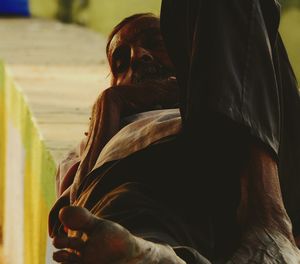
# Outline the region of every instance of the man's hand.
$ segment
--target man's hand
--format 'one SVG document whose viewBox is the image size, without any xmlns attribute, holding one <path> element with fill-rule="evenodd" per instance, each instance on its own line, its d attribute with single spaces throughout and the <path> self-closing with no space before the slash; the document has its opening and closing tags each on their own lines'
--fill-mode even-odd
<svg viewBox="0 0 300 264">
<path fill-rule="evenodd" d="M 53 254 L 54 261 L 66 263 L 102 264 L 129 263 L 137 263 L 141 264 L 158 263 L 182 264 L 186 263 L 177 256 L 171 247 L 165 245 L 157 244 L 144 240 L 133 235 L 126 229 L 116 223 L 106 220 L 98 218 L 93 215 L 86 209 L 79 207 L 64 207 L 60 213 L 60 219 L 66 228 L 69 229 L 69 237 L 55 237 L 53 241 L 54 246 L 61 250 Z M 76 230 L 86 234 L 85 239 L 77 237 L 71 236 L 71 230 Z"/>
</svg>

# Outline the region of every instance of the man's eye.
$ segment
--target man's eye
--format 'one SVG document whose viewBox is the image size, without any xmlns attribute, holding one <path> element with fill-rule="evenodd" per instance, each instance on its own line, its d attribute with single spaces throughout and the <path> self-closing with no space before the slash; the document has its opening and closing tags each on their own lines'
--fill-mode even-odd
<svg viewBox="0 0 300 264">
<path fill-rule="evenodd" d="M 113 55 L 113 71 L 115 74 L 119 74 L 125 72 L 128 67 L 129 67 L 130 63 L 130 47 L 124 46 L 119 46 L 115 51 Z"/>
<path fill-rule="evenodd" d="M 128 68 L 129 64 L 128 62 L 120 60 L 117 60 L 115 64 L 115 69 L 116 73 L 121 73 L 126 72 L 124 71 Z"/>
<path fill-rule="evenodd" d="M 148 38 L 144 41 L 143 45 L 146 49 L 153 50 L 160 50 L 164 49 L 164 44 L 162 39 L 156 38 Z"/>
</svg>

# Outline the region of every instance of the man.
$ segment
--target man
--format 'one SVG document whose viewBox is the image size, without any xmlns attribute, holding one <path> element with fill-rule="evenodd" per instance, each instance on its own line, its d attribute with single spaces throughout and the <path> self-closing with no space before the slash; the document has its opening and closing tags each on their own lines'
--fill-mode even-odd
<svg viewBox="0 0 300 264">
<path fill-rule="evenodd" d="M 114 73 L 114 66 L 118 69 L 113 79 L 120 89 L 111 89 L 108 95 L 112 96 L 115 107 L 111 107 L 112 120 L 116 120 L 108 130 L 102 131 L 101 122 L 105 121 L 104 107 L 108 106 L 104 99 L 100 98 L 94 109 L 94 115 L 100 122 L 92 121 L 89 137 L 84 156 L 88 162 L 83 161 L 75 178 L 72 197 L 75 204 L 87 207 L 93 214 L 123 224 L 128 230 L 112 222 L 97 218 L 81 208 L 66 208 L 61 211 L 60 218 L 67 228 L 85 231 L 89 238 L 85 243 L 77 238 L 55 238 L 55 245 L 59 248 L 70 248 L 80 252 L 82 256 L 62 250 L 55 255 L 55 259 L 62 262 L 105 263 L 124 263 L 129 262 L 154 263 L 183 263 L 182 260 L 193 263 L 208 263 L 197 251 L 211 258 L 225 260 L 240 243 L 241 247 L 234 255 L 231 261 L 235 263 L 245 263 L 264 258 L 265 262 L 279 259 L 279 263 L 298 263 L 299 253 L 295 247 L 288 218 L 282 203 L 279 183 L 277 178 L 276 165 L 269 153 L 240 127 L 230 123 L 225 119 L 209 114 L 210 120 L 203 119 L 208 128 L 196 129 L 204 138 L 195 137 L 195 133 L 185 132 L 181 138 L 172 141 L 171 134 L 163 136 L 164 141 L 128 156 L 120 162 L 107 163 L 100 170 L 96 168 L 89 176 L 85 177 L 95 164 L 98 154 L 91 143 L 99 139 L 106 143 L 118 130 L 121 113 L 128 111 L 138 112 L 147 108 L 153 109 L 154 105 L 165 105 L 160 101 L 163 96 L 156 97 L 149 89 L 141 92 L 148 92 L 147 105 L 137 96 L 139 85 L 131 87 L 135 65 L 131 59 L 132 49 L 131 44 L 137 38 L 134 33 L 131 39 L 128 35 L 138 25 L 144 25 L 145 29 L 151 29 L 151 22 L 156 19 L 145 16 L 137 16 L 126 21 L 125 25 L 114 32 L 115 39 L 108 46 L 108 53 L 112 59 L 110 64 Z M 237 209 L 237 204 L 231 205 L 227 202 L 235 201 L 236 195 L 225 197 L 223 202 L 217 199 L 224 190 L 235 190 L 240 178 L 242 184 L 238 224 L 243 227 L 241 234 L 234 227 L 231 212 Z M 216 149 L 211 150 L 205 140 L 213 138 L 210 134 L 218 135 L 212 128 L 223 128 L 224 137 L 216 140 L 220 147 L 232 147 L 231 154 L 222 161 L 222 155 L 215 155 Z M 224 213 L 223 229 L 229 228 L 237 236 L 229 239 L 213 232 L 222 231 L 216 218 L 220 211 Z M 223 169 L 227 173 L 228 183 L 222 188 L 216 188 L 218 193 L 212 193 L 216 177 Z M 209 173 L 213 180 L 207 179 L 205 175 L 201 177 L 201 185 L 196 187 L 195 175 L 192 175 L 196 166 L 202 174 Z M 185 157 L 192 147 L 202 151 L 193 160 L 193 156 Z M 169 73 L 161 79 L 166 80 L 165 92 L 174 76 Z M 205 229 L 212 227 L 212 232 L 201 231 L 201 225 Z M 222 169 L 212 167 L 215 161 Z M 126 97 L 126 88 L 133 93 Z M 211 205 L 216 205 L 215 211 L 211 213 Z M 229 248 L 224 245 L 223 240 L 228 240 Z M 147 61 L 153 57 L 148 55 L 143 57 Z M 223 211 L 217 204 L 226 205 Z M 219 183 L 227 183 L 218 177 Z M 237 166 L 233 166 L 234 161 L 239 161 Z M 218 121 L 216 125 L 208 120 Z M 185 138 L 188 133 L 192 140 Z M 231 139 L 225 143 L 223 138 Z M 266 189 L 270 195 L 265 195 Z M 126 33 L 122 35 L 123 28 Z M 156 193 L 152 194 L 155 187 Z M 225 248 L 224 252 L 219 248 Z"/>
<path fill-rule="evenodd" d="M 134 16 L 120 23 L 110 37 L 107 52 L 112 72 L 112 88 L 105 90 L 98 99 L 94 106 L 93 111 L 90 130 L 88 134 L 88 138 L 75 179 L 72 185 L 71 199 L 74 199 L 74 203 L 84 203 L 86 207 L 94 207 L 102 200 L 100 187 L 107 187 L 111 184 L 119 188 L 121 194 L 126 193 L 130 196 L 136 196 L 139 201 L 147 206 L 147 201 L 143 198 L 146 194 L 137 183 L 129 183 L 122 189 L 124 184 L 118 185 L 117 179 L 109 171 L 110 177 L 114 180 L 107 185 L 100 183 L 96 189 L 85 190 L 81 192 L 80 187 L 85 185 L 84 181 L 92 179 L 86 176 L 93 168 L 103 147 L 120 128 L 120 118 L 129 114 L 159 108 L 165 108 L 176 105 L 178 101 L 177 88 L 173 67 L 164 48 L 159 28 L 159 20 L 150 14 Z M 58 209 L 69 200 L 69 191 L 67 182 L 72 182 L 74 166 L 67 172 L 68 181 L 63 178 L 64 186 L 60 191 L 62 195 L 57 204 Z M 159 129 L 147 142 L 145 146 L 143 141 L 139 140 L 140 144 L 138 148 L 142 149 L 157 139 L 164 138 L 177 133 L 180 123 L 176 122 L 175 132 L 168 127 L 169 132 L 165 133 Z M 115 213 L 126 212 L 128 206 L 118 208 L 104 207 Z M 150 115 L 147 120 L 155 121 L 159 118 L 165 118 L 165 115 L 155 116 Z M 147 213 L 150 221 L 151 213 L 155 218 L 157 214 L 154 208 Z M 129 167 L 125 171 L 131 174 L 132 163 L 125 162 Z M 146 50 L 145 45 L 151 44 L 151 52 Z M 113 165 L 106 162 L 102 168 Z M 139 228 L 137 221 L 135 220 L 134 228 Z M 103 176 L 98 170 L 98 180 Z M 177 109 L 175 113 L 177 121 L 179 116 Z M 130 64 L 124 68 L 123 63 Z M 61 256 L 55 257 L 59 262 Z M 139 130 L 139 125 L 133 128 Z M 114 163 L 115 158 L 109 158 Z M 98 197 L 93 197 L 91 191 Z M 111 196 L 111 189 L 107 197 Z M 94 184 L 85 184 L 90 187 Z M 134 167 L 140 168 L 135 163 Z M 149 176 L 144 178 L 149 181 Z M 135 151 L 137 146 L 134 144 Z M 99 212 L 103 213 L 102 208 Z M 170 252 L 176 257 L 175 253 Z M 142 158 L 147 162 L 149 160 Z M 142 119 L 142 123 L 146 122 Z"/>
</svg>

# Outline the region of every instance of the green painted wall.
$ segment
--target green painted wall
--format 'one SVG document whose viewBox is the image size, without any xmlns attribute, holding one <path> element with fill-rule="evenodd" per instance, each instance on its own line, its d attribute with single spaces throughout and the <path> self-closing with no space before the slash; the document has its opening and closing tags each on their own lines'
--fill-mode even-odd
<svg viewBox="0 0 300 264">
<path fill-rule="evenodd" d="M 150 12 L 159 15 L 160 10 L 161 0 L 50 0 L 30 0 L 30 6 L 33 16 L 52 18 L 57 17 L 66 22 L 73 22 L 87 26 L 101 33 L 108 34 L 114 26 L 123 18 L 132 14 L 142 12 Z M 300 81 L 300 15 L 300 9 L 292 8 L 284 9 L 281 24 L 281 32 L 285 43 L 297 77 Z"/>
<path fill-rule="evenodd" d="M 53 18 L 56 16 L 58 9 L 58 1 L 60 0 L 29 0 L 30 12 L 32 16 L 36 17 Z"/>
<path fill-rule="evenodd" d="M 150 12 L 154 13 L 158 15 L 160 10 L 160 0 L 119 0 L 101 0 L 103 1 L 95 0 L 90 0 L 90 3 L 86 10 L 78 14 L 80 23 L 80 19 L 86 22 L 85 24 L 94 29 L 101 32 L 108 33 L 111 31 L 112 27 L 125 17 L 135 13 L 146 12 Z"/>
<path fill-rule="evenodd" d="M 89 27 L 95 30 L 106 34 L 110 32 L 113 26 L 125 17 L 135 13 L 146 12 L 151 12 L 158 15 L 160 10 L 161 0 L 50 0 L 29 0 L 30 4 L 30 10 L 32 15 L 38 17 L 54 18 L 56 17 L 65 22 L 75 22 Z"/>
<path fill-rule="evenodd" d="M 299 83 L 300 81 L 300 9 L 296 9 L 294 8 L 295 9 L 290 9 L 283 13 L 280 30 L 290 58 L 292 64 L 298 80 Z"/>
</svg>

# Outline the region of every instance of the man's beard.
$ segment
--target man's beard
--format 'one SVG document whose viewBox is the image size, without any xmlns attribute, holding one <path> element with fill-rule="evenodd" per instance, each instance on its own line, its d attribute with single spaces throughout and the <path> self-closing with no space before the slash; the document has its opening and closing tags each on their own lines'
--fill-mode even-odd
<svg viewBox="0 0 300 264">
<path fill-rule="evenodd" d="M 132 83 L 140 83 L 150 81 L 156 81 L 165 80 L 175 75 L 173 70 L 157 62 L 140 62 L 134 67 L 133 72 Z"/>
</svg>

